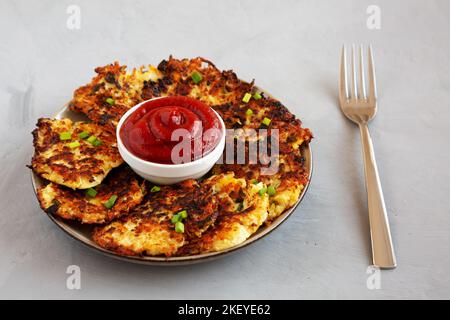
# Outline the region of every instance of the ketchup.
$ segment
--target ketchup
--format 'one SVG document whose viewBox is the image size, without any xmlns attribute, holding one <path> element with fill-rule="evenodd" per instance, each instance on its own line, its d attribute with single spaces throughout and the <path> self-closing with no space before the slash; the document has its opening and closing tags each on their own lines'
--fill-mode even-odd
<svg viewBox="0 0 450 320">
<path fill-rule="evenodd" d="M 151 100 L 146 102 L 131 114 L 124 122 L 120 130 L 120 136 L 126 148 L 137 157 L 148 161 L 165 164 L 173 164 L 172 157 L 172 149 L 183 139 L 189 139 L 191 146 L 190 150 L 191 152 L 189 159 L 195 160 L 194 147 L 194 142 L 201 147 L 201 155 L 204 156 L 213 150 L 217 145 L 220 139 L 220 135 L 205 135 L 205 132 L 210 129 L 221 129 L 221 125 L 218 117 L 213 110 L 202 102 L 198 100 L 182 96 L 175 96 Z M 177 129 L 183 129 L 187 136 L 183 136 L 178 140 L 172 142 L 172 133 Z"/>
</svg>

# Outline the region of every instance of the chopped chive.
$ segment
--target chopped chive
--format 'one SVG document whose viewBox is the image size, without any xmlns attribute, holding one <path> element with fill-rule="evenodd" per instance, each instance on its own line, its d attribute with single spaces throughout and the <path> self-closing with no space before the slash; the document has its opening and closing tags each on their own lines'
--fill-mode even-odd
<svg viewBox="0 0 450 320">
<path fill-rule="evenodd" d="M 180 221 L 181 219 L 180 215 L 179 214 L 175 214 L 175 216 L 174 214 L 171 220 L 171 223 L 174 224 Z"/>
<path fill-rule="evenodd" d="M 72 135 L 72 133 L 70 132 L 61 132 L 59 135 L 60 140 L 70 140 Z"/>
<path fill-rule="evenodd" d="M 71 147 L 71 149 L 79 147 L 80 145 L 79 141 L 74 141 L 72 142 L 71 142 L 67 144 L 70 149 Z"/>
<path fill-rule="evenodd" d="M 114 105 L 115 104 L 115 100 L 111 98 L 107 98 L 106 101 L 109 105 Z"/>
<path fill-rule="evenodd" d="M 255 185 L 259 183 L 257 179 L 253 179 L 252 181 L 252 185 L 253 184 Z"/>
<path fill-rule="evenodd" d="M 89 137 L 89 133 L 86 131 L 84 131 L 80 133 L 79 132 L 78 137 L 81 139 L 85 139 Z"/>
<path fill-rule="evenodd" d="M 262 120 L 262 124 L 266 126 L 269 126 L 271 122 L 271 119 L 270 119 L 266 117 Z"/>
<path fill-rule="evenodd" d="M 117 195 L 112 195 L 104 204 L 103 202 L 104 206 L 108 209 L 111 209 L 114 205 L 118 197 Z"/>
<path fill-rule="evenodd" d="M 93 188 L 90 188 L 86 190 L 85 193 L 87 196 L 92 198 L 96 196 L 98 192 Z"/>
<path fill-rule="evenodd" d="M 88 142 L 94 146 L 97 146 L 95 147 L 102 145 L 102 141 L 98 139 L 98 138 L 94 136 L 89 136 L 91 137 L 87 138 L 87 142 Z"/>
<path fill-rule="evenodd" d="M 186 219 L 188 215 L 186 210 L 183 210 L 178 213 L 178 214 L 182 219 Z"/>
<path fill-rule="evenodd" d="M 184 233 L 184 224 L 181 222 L 179 221 L 175 223 L 175 231 L 178 233 Z"/>
<path fill-rule="evenodd" d="M 276 190 L 275 187 L 274 187 L 271 185 L 267 188 L 267 192 L 269 196 L 274 196 L 276 194 Z"/>
<path fill-rule="evenodd" d="M 242 100 L 244 103 L 248 103 L 250 100 L 252 96 L 250 93 L 246 93 L 243 98 Z"/>
<path fill-rule="evenodd" d="M 191 74 L 191 77 L 195 84 L 198 84 L 203 78 L 201 74 L 198 72 L 196 71 Z"/>
<path fill-rule="evenodd" d="M 103 144 L 101 140 L 97 139 L 96 138 L 92 144 L 96 147 L 97 147 Z"/>
<path fill-rule="evenodd" d="M 158 186 L 153 186 L 150 191 L 150 192 L 154 193 L 157 192 L 158 192 L 162 189 Z"/>
<path fill-rule="evenodd" d="M 261 99 L 262 97 L 262 96 L 259 92 L 255 92 L 253 96 L 254 99 L 257 100 Z"/>
<path fill-rule="evenodd" d="M 97 138 L 95 136 L 91 136 L 87 139 L 87 143 L 88 142 L 92 144 L 94 143 L 94 142 Z"/>
<path fill-rule="evenodd" d="M 253 110 L 251 109 L 247 109 L 246 111 L 246 115 L 249 116 L 251 116 L 253 114 Z"/>
<path fill-rule="evenodd" d="M 267 191 L 267 189 L 268 188 L 264 187 L 260 189 L 258 193 L 259 193 L 260 196 L 264 195 Z"/>
</svg>

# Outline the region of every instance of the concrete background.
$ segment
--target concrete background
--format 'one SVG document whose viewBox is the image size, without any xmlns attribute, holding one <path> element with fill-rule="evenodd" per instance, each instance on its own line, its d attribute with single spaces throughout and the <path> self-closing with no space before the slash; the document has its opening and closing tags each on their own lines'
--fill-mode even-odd
<svg viewBox="0 0 450 320">
<path fill-rule="evenodd" d="M 2 1 L 0 5 L 0 157 L 0 298 L 152 298 L 156 299 L 217 298 L 420 298 L 450 298 L 450 182 L 449 124 L 450 120 L 450 44 L 448 40 L 450 5 L 449 1 L 355 1 L 108 1 L 107 5 L 100 1 Z M 315 172 L 308 194 L 293 216 L 281 227 L 265 239 L 233 256 L 210 263 L 185 267 L 150 267 L 129 264 L 101 256 L 68 237 L 51 222 L 39 208 L 30 183 L 30 172 L 26 167 L 32 154 L 31 132 L 38 117 L 51 115 L 70 99 L 74 89 L 90 80 L 94 67 L 118 60 L 131 66 L 158 62 L 171 54 L 178 57 L 205 56 L 222 68 L 235 70 L 242 79 L 255 79 L 258 85 L 280 98 L 314 133 Z M 342 43 L 374 43 L 379 87 L 379 113 L 371 127 L 399 264 L 397 270 L 381 272 L 381 290 L 369 290 L 366 285 L 371 257 L 359 134 L 358 129 L 341 115 L 337 105 L 337 88 L 339 53 Z M 71 30 L 66 27 L 67 8 L 72 3 L 81 8 L 81 30 Z M 381 8 L 381 30 L 368 30 L 366 8 L 373 3 Z M 78 265 L 81 270 L 81 290 L 67 290 L 68 265 Z"/>
</svg>

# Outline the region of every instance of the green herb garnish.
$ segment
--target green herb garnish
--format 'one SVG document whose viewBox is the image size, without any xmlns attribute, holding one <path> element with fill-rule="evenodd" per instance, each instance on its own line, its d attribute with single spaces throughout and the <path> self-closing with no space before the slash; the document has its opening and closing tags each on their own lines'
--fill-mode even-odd
<svg viewBox="0 0 450 320">
<path fill-rule="evenodd" d="M 271 185 L 267 188 L 267 192 L 269 196 L 274 196 L 276 194 L 276 190 L 275 187 L 274 187 Z"/>
<path fill-rule="evenodd" d="M 187 215 L 187 211 L 185 210 L 183 210 L 178 213 L 178 214 L 182 219 L 186 219 L 188 214 Z"/>
<path fill-rule="evenodd" d="M 255 92 L 253 96 L 254 99 L 257 100 L 261 99 L 262 97 L 262 96 L 259 92 Z"/>
<path fill-rule="evenodd" d="M 259 193 L 260 196 L 262 196 L 267 192 L 267 188 L 265 187 L 264 187 L 260 189 L 258 193 Z"/>
</svg>

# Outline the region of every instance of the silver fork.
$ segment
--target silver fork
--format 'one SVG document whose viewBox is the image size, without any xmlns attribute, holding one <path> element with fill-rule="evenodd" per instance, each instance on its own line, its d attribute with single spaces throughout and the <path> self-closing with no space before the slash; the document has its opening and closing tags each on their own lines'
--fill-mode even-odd
<svg viewBox="0 0 450 320">
<path fill-rule="evenodd" d="M 396 267 L 396 261 L 385 204 L 377 168 L 373 146 L 368 127 L 369 121 L 374 118 L 377 110 L 377 95 L 375 74 L 372 47 L 368 47 L 368 93 L 366 96 L 365 76 L 364 71 L 363 46 L 359 45 L 359 51 L 353 44 L 352 48 L 351 65 L 351 87 L 349 91 L 347 64 L 346 49 L 343 45 L 341 56 L 339 88 L 340 104 L 341 110 L 348 119 L 359 125 L 363 150 L 366 187 L 368 198 L 368 206 L 373 260 L 373 264 L 378 267 L 388 269 Z M 357 54 L 359 62 L 359 73 L 357 70 L 356 64 Z"/>
</svg>

